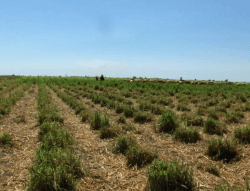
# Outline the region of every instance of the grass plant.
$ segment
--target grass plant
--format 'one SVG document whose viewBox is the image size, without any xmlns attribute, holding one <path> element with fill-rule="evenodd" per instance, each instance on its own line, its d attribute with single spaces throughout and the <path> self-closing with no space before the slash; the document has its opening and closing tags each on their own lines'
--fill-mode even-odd
<svg viewBox="0 0 250 191">
<path fill-rule="evenodd" d="M 223 160 L 223 162 L 229 162 L 233 159 L 238 155 L 237 146 L 237 141 L 234 139 L 228 139 L 222 140 L 222 138 L 214 139 L 216 138 L 211 138 L 210 140 L 209 138 L 206 154 L 216 160 Z"/>
<path fill-rule="evenodd" d="M 188 143 L 195 143 L 200 140 L 201 140 L 201 136 L 197 130 L 191 127 L 190 128 L 185 126 L 186 125 L 182 125 L 182 126 L 176 129 L 173 134 L 173 139 L 175 139 L 175 140 L 183 142 L 187 144 Z"/>
<path fill-rule="evenodd" d="M 134 121 L 138 123 L 141 123 L 142 124 L 146 122 L 150 122 L 152 119 L 152 115 L 150 113 L 146 112 L 143 112 L 139 111 L 135 113 L 134 116 Z"/>
<path fill-rule="evenodd" d="M 205 122 L 204 129 L 204 133 L 212 134 L 221 135 L 226 132 L 226 130 L 219 121 L 217 121 L 212 118 L 207 118 L 207 120 Z"/>
<path fill-rule="evenodd" d="M 234 137 L 238 139 L 240 143 L 249 144 L 250 142 L 250 126 L 244 126 L 244 127 L 237 129 L 234 131 Z"/>
<path fill-rule="evenodd" d="M 135 138 L 134 138 L 129 135 L 120 135 L 117 139 L 115 145 L 113 146 L 112 151 L 115 153 L 120 153 L 124 155 L 126 154 L 126 152 L 130 147 L 137 146 L 137 142 Z"/>
<path fill-rule="evenodd" d="M 150 149 L 142 147 L 134 146 L 132 147 L 130 147 L 126 152 L 127 165 L 130 167 L 132 167 L 136 165 L 139 168 L 149 164 L 155 159 L 158 158 L 158 154 Z"/>
<path fill-rule="evenodd" d="M 193 173 L 188 164 L 183 164 L 180 165 L 176 159 L 173 159 L 172 161 L 168 163 L 164 161 L 154 160 L 151 165 L 150 168 L 147 173 L 148 179 L 147 187 L 146 190 L 149 191 L 171 191 L 176 190 L 187 191 L 191 191 L 195 185 L 193 175 Z"/>
<path fill-rule="evenodd" d="M 158 122 L 158 128 L 159 132 L 169 133 L 172 134 L 178 126 L 178 118 L 176 114 L 172 111 L 170 110 L 168 110 L 164 112 L 160 118 Z"/>
</svg>

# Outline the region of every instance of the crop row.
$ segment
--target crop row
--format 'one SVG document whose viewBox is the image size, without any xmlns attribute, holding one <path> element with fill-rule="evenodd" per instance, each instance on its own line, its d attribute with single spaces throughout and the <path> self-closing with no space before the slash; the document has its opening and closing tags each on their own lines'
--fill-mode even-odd
<svg viewBox="0 0 250 191">
<path fill-rule="evenodd" d="M 67 131 L 63 129 L 63 119 L 60 114 L 58 109 L 52 102 L 51 96 L 49 92 L 48 92 L 44 83 L 39 83 L 38 103 L 39 115 L 39 123 L 40 129 L 38 135 L 38 140 L 41 141 L 41 146 L 36 152 L 36 156 L 31 167 L 29 168 L 30 180 L 28 186 L 28 190 L 76 190 L 76 179 L 83 176 L 85 172 L 79 159 L 74 152 L 72 146 L 76 144 L 71 134 Z"/>
<path fill-rule="evenodd" d="M 14 79 L 16 80 L 8 80 L 0 84 L 0 96 L 3 96 L 4 94 L 13 90 L 19 86 L 24 84 L 24 82 L 19 79 Z"/>
<path fill-rule="evenodd" d="M 19 100 L 23 97 L 24 93 L 31 85 L 31 83 L 27 83 L 26 85 L 23 85 L 22 89 L 18 90 L 17 91 L 13 93 L 8 97 L 7 98 L 3 97 L 0 98 L 0 118 L 4 116 L 5 115 L 6 115 L 11 111 L 11 107 Z"/>
</svg>

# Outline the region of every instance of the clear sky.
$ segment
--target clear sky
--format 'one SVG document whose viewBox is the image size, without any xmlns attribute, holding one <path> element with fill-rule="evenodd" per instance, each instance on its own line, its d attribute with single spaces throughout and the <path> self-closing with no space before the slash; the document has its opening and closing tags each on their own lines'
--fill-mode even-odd
<svg viewBox="0 0 250 191">
<path fill-rule="evenodd" d="M 89 1 L 77 0 L 11 0 L 5 1 L 1 0 L 0 7 L 0 75 L 6 74 L 27 75 L 86 75 L 90 76 L 101 75 L 113 77 L 153 77 L 175 79 L 192 79 L 209 80 L 250 81 L 250 0 L 244 0 L 134 0 L 93 0 Z"/>
</svg>

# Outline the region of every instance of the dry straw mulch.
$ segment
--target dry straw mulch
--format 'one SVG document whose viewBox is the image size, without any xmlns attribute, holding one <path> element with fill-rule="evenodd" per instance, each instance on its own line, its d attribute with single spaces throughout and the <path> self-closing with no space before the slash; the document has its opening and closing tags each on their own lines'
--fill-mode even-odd
<svg viewBox="0 0 250 191">
<path fill-rule="evenodd" d="M 28 172 L 28 169 L 31 165 L 31 161 L 38 147 L 37 139 L 36 137 L 38 132 L 37 123 L 37 118 L 35 117 L 38 113 L 37 108 L 37 100 L 36 98 L 38 90 L 37 86 L 32 86 L 27 92 L 26 90 L 24 97 L 15 104 L 12 108 L 11 113 L 0 120 L 0 134 L 4 133 L 8 133 L 12 136 L 13 147 L 8 147 L 4 145 L 0 145 L 0 190 L 4 191 L 5 190 L 11 191 L 12 190 L 25 190 L 24 182 L 25 176 Z"/>
</svg>

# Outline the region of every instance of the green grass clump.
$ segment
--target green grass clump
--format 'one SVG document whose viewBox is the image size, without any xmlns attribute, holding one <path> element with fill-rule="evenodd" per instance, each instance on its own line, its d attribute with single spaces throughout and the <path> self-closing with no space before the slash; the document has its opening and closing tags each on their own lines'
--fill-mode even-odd
<svg viewBox="0 0 250 191">
<path fill-rule="evenodd" d="M 193 172 L 190 170 L 189 165 L 185 164 L 180 165 L 176 159 L 173 159 L 170 163 L 166 163 L 165 161 L 154 160 L 151 165 L 150 168 L 147 173 L 148 178 L 148 182 L 146 190 L 149 191 L 172 191 L 176 190 L 187 191 L 191 191 L 192 189 L 195 185 L 193 178 Z"/>
<path fill-rule="evenodd" d="M 124 130 L 127 131 L 131 131 L 135 129 L 135 126 L 133 124 L 129 123 L 128 123 L 122 126 L 123 131 Z"/>
<path fill-rule="evenodd" d="M 61 128 L 54 128 L 46 134 L 45 135 L 43 138 L 43 141 L 42 148 L 47 147 L 49 149 L 54 148 L 52 147 L 57 147 L 66 148 L 70 145 L 73 145 L 74 143 L 73 137 L 71 136 L 69 132 L 66 131 Z"/>
<path fill-rule="evenodd" d="M 146 148 L 139 147 L 137 146 L 132 146 L 134 147 L 130 147 L 126 152 L 127 165 L 130 167 L 137 165 L 139 168 L 151 163 L 154 159 L 158 158 L 158 153 L 155 152 L 150 149 Z"/>
<path fill-rule="evenodd" d="M 109 102 L 107 106 L 108 109 L 116 109 L 116 102 L 112 100 L 110 101 Z"/>
<path fill-rule="evenodd" d="M 38 139 L 39 141 L 43 141 L 45 135 L 50 132 L 56 129 L 61 128 L 61 124 L 57 122 L 45 122 L 41 125 L 40 126 L 40 131 L 38 133 Z"/>
<path fill-rule="evenodd" d="M 243 93 L 238 93 L 240 92 L 236 93 L 236 99 L 240 100 L 242 102 L 246 102 L 247 100 L 247 98 L 245 94 Z"/>
<path fill-rule="evenodd" d="M 122 105 L 118 104 L 116 106 L 116 113 L 118 113 L 119 114 L 124 112 L 124 107 Z"/>
<path fill-rule="evenodd" d="M 165 99 L 160 98 L 158 101 L 158 104 L 160 104 L 164 106 L 167 106 L 169 105 L 174 101 L 170 98 L 163 98 Z"/>
<path fill-rule="evenodd" d="M 75 113 L 76 115 L 80 114 L 85 110 L 85 106 L 83 105 L 79 105 L 79 106 L 75 108 Z"/>
<path fill-rule="evenodd" d="M 225 162 L 229 162 L 234 158 L 236 157 L 238 153 L 237 150 L 237 141 L 234 139 L 230 139 L 222 140 L 222 138 L 218 138 L 218 139 L 211 138 L 210 140 L 209 138 L 206 154 L 216 160 L 222 160 Z"/>
<path fill-rule="evenodd" d="M 187 127 L 188 126 L 192 125 L 192 118 L 190 114 L 183 112 L 181 115 L 180 120 L 185 123 L 186 123 Z"/>
<path fill-rule="evenodd" d="M 83 122 L 83 123 L 87 121 L 88 121 L 88 120 L 90 117 L 89 113 L 87 111 L 83 111 L 81 114 L 81 122 Z"/>
<path fill-rule="evenodd" d="M 197 126 L 203 126 L 204 124 L 204 122 L 202 116 L 198 115 L 192 115 L 192 117 L 191 121 L 192 125 Z"/>
<path fill-rule="evenodd" d="M 31 178 L 27 189 L 28 191 L 37 190 L 56 190 L 60 191 L 69 190 L 76 190 L 76 182 L 75 178 L 81 178 L 85 173 L 79 158 L 75 157 L 73 151 L 70 149 L 54 148 L 56 149 L 46 150 L 40 148 L 36 153 L 36 158 L 33 162 L 33 165 L 29 168 L 30 178 Z"/>
<path fill-rule="evenodd" d="M 239 123 L 243 120 L 241 119 L 245 117 L 244 116 L 243 112 L 237 111 L 226 115 L 226 122 L 230 124 L 231 123 Z"/>
<path fill-rule="evenodd" d="M 160 105 L 151 105 L 151 108 L 150 109 L 153 114 L 157 115 L 161 115 L 164 109 L 165 108 L 158 106 Z"/>
<path fill-rule="evenodd" d="M 106 126 L 109 126 L 109 120 L 107 116 L 106 115 L 103 117 L 101 117 L 99 111 L 96 111 L 91 121 L 90 120 L 90 124 L 92 128 L 92 129 L 97 130 L 98 130 Z"/>
<path fill-rule="evenodd" d="M 207 116 L 208 118 L 212 118 L 216 120 L 218 120 L 219 119 L 218 114 L 215 110 L 210 110 Z"/>
<path fill-rule="evenodd" d="M 209 107 L 217 105 L 219 103 L 218 99 L 214 98 L 213 99 L 209 99 L 206 103 L 207 106 Z"/>
<path fill-rule="evenodd" d="M 122 135 L 118 137 L 116 142 L 113 148 L 113 152 L 116 153 L 122 153 L 124 156 L 126 153 L 126 152 L 130 147 L 137 146 L 137 142 L 135 138 L 134 138 L 129 135 Z"/>
<path fill-rule="evenodd" d="M 196 129 L 192 128 L 193 127 L 188 128 L 184 126 L 178 128 L 174 131 L 173 136 L 173 138 L 176 140 L 187 143 L 196 143 L 199 139 L 200 141 L 201 137 L 199 133 Z"/>
<path fill-rule="evenodd" d="M 133 117 L 135 109 L 131 106 L 125 106 L 124 109 L 124 113 L 125 117 L 129 118 L 127 117 Z"/>
<path fill-rule="evenodd" d="M 205 105 L 200 105 L 202 104 L 198 105 L 196 113 L 199 115 L 204 115 L 202 116 L 206 115 L 207 112 L 206 107 Z"/>
<path fill-rule="evenodd" d="M 57 109 L 50 108 L 52 109 L 46 110 L 48 109 L 40 110 L 39 115 L 39 124 L 41 124 L 45 122 L 56 122 L 63 123 L 63 119 L 60 115 L 59 112 L 55 111 Z"/>
<path fill-rule="evenodd" d="M 117 121 L 119 123 L 125 124 L 126 123 L 126 119 L 124 115 L 123 115 L 119 116 L 119 117 Z"/>
<path fill-rule="evenodd" d="M 182 113 L 181 116 L 181 121 L 186 123 L 188 127 L 189 126 L 191 125 L 198 126 L 203 126 L 204 123 L 203 120 L 202 116 L 195 114 L 186 113 Z"/>
<path fill-rule="evenodd" d="M 159 132 L 170 133 L 170 134 L 173 133 L 178 126 L 178 120 L 177 116 L 173 111 L 169 110 L 168 110 L 164 112 L 158 122 L 158 124 Z"/>
<path fill-rule="evenodd" d="M 146 111 L 150 110 L 151 106 L 151 103 L 143 101 L 140 101 L 139 106 L 140 107 L 138 107 L 140 111 Z"/>
<path fill-rule="evenodd" d="M 104 107 L 108 105 L 108 99 L 104 98 L 101 100 L 101 107 Z"/>
<path fill-rule="evenodd" d="M 226 114 L 227 112 L 226 108 L 223 106 L 219 105 L 215 107 L 215 111 L 222 112 Z"/>
<path fill-rule="evenodd" d="M 150 122 L 152 119 L 152 115 L 150 113 L 146 112 L 139 112 L 141 111 L 137 112 L 134 114 L 134 121 L 138 123 L 141 123 L 142 124 L 146 122 Z"/>
<path fill-rule="evenodd" d="M 177 110 L 180 111 L 190 111 L 192 110 L 188 107 L 188 103 L 186 102 L 180 102 L 182 103 L 178 103 L 177 106 Z"/>
<path fill-rule="evenodd" d="M 102 139 L 106 139 L 116 137 L 119 133 L 120 132 L 119 128 L 107 126 L 105 126 L 101 128 L 99 133 L 99 137 Z"/>
<path fill-rule="evenodd" d="M 219 121 L 217 121 L 212 118 L 208 118 L 205 123 L 204 128 L 204 133 L 212 134 L 221 135 L 226 132 L 226 129 L 223 127 L 222 126 Z"/>
<path fill-rule="evenodd" d="M 248 144 L 250 143 L 250 127 L 248 126 L 246 126 L 235 130 L 234 133 L 234 137 L 238 139 L 239 141 L 239 142 L 243 143 Z"/>
<path fill-rule="evenodd" d="M 11 146 L 12 145 L 12 141 L 11 137 L 9 133 L 2 133 L 4 134 L 0 135 L 0 144 L 4 145 L 8 145 Z"/>
</svg>

